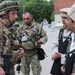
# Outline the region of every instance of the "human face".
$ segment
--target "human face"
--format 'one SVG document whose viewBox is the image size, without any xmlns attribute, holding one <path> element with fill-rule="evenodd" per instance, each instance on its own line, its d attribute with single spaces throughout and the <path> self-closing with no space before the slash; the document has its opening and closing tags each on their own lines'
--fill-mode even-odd
<svg viewBox="0 0 75 75">
<path fill-rule="evenodd" d="M 18 16 L 17 14 L 17 10 L 13 10 L 9 11 L 9 20 L 13 23 L 17 20 Z"/>
<path fill-rule="evenodd" d="M 67 19 L 67 15 L 66 17 L 62 16 L 62 22 L 65 28 L 66 28 L 66 23 L 65 22 Z"/>
<path fill-rule="evenodd" d="M 75 22 L 73 22 L 69 16 L 68 16 L 65 22 L 66 22 L 66 26 L 67 30 L 71 31 L 75 33 Z"/>
<path fill-rule="evenodd" d="M 28 13 L 24 14 L 23 13 L 23 17 L 24 23 L 28 26 L 30 26 L 32 22 L 32 16 Z"/>
</svg>

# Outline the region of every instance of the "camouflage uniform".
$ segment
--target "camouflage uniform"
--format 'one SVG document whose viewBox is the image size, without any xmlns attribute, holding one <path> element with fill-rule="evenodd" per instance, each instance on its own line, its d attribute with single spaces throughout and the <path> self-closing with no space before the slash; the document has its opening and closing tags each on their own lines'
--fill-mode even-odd
<svg viewBox="0 0 75 75">
<path fill-rule="evenodd" d="M 16 30 L 13 26 L 13 25 L 8 26 L 8 28 L 0 19 L 0 27 L 1 25 L 0 29 L 0 66 L 4 68 L 4 57 L 2 56 L 1 55 L 5 54 L 6 55 L 10 55 L 11 57 L 9 66 L 10 70 L 9 73 L 10 71 L 10 75 L 14 75 L 14 65 L 17 61 L 17 56 L 20 51 L 19 49 L 18 51 L 18 47 L 20 46 L 18 39 L 17 41 L 17 35 Z M 13 8 L 16 8 L 18 11 L 19 7 L 17 2 L 9 1 L 3 1 L 0 5 L 0 16 L 2 19 L 3 15 L 5 15 L 7 12 L 8 11 Z M 11 24 L 12 24 L 12 23 L 11 22 Z"/>
<path fill-rule="evenodd" d="M 22 59 L 22 66 L 23 70 L 22 70 L 24 73 L 24 75 L 29 75 L 30 69 L 29 65 L 31 64 L 33 75 L 40 75 L 41 71 L 41 67 L 40 62 L 38 58 L 37 52 L 37 48 L 33 48 L 35 47 L 35 42 L 39 40 L 40 38 L 44 44 L 45 43 L 47 42 L 47 37 L 45 32 L 42 28 L 42 31 L 39 30 L 41 30 L 39 26 L 37 25 L 35 24 L 37 23 L 32 23 L 32 25 L 30 26 L 26 26 L 24 23 L 22 26 L 19 31 L 20 31 L 22 39 L 21 42 L 22 40 L 22 46 L 24 47 L 25 53 Z M 39 48 L 41 46 L 40 44 Z M 41 36 L 40 34 L 41 31 Z"/>
<path fill-rule="evenodd" d="M 16 36 L 18 36 L 13 32 L 12 31 L 12 27 L 8 28 L 4 26 L 6 25 L 1 25 L 3 26 L 3 30 L 2 28 L 4 35 L 3 33 L 3 37 L 2 41 L 3 39 L 2 43 L 3 47 L 2 45 L 0 53 L 5 54 L 10 53 L 12 56 L 11 61 L 10 65 L 11 63 L 10 67 L 14 68 L 14 64 L 16 63 L 17 59 L 17 55 L 19 51 L 18 48 L 20 44 L 19 45 L 19 41 L 18 41 Z M 0 60 L 2 60 L 1 64 L 2 62 L 3 64 L 3 59 L 5 58 L 1 58 Z M 11 37 L 12 34 L 13 37 Z M 2 63 L 1 66 L 3 66 Z M 15 30 L 14 29 L 14 31 L 15 31 Z M 15 41 L 16 41 L 16 42 L 15 43 Z"/>
</svg>

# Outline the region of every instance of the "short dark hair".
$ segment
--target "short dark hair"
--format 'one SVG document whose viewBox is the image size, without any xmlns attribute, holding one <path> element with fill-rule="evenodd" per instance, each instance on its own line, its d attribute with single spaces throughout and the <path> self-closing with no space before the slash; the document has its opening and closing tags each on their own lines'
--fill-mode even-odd
<svg viewBox="0 0 75 75">
<path fill-rule="evenodd" d="M 27 11 L 22 14 L 27 14 L 27 13 L 32 17 L 34 16 L 31 14 L 32 13 Z"/>
</svg>

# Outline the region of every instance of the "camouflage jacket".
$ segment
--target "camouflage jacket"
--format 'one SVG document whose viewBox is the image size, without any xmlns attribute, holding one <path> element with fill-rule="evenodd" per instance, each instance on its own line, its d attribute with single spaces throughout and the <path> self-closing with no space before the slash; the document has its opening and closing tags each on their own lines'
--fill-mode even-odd
<svg viewBox="0 0 75 75">
<path fill-rule="evenodd" d="M 34 50 L 35 45 L 35 41 L 36 43 L 39 39 L 42 40 L 43 43 L 46 43 L 47 41 L 47 37 L 46 32 L 42 29 L 41 31 L 41 29 L 36 23 L 32 23 L 32 25 L 30 26 L 28 26 L 24 24 L 20 27 L 19 31 L 21 35 L 21 38 L 22 44 L 25 50 L 25 55 L 29 56 L 34 54 L 38 51 L 35 49 Z"/>
<path fill-rule="evenodd" d="M 0 35 L 0 65 L 3 65 L 4 61 L 3 63 L 4 58 L 2 57 L 1 56 L 3 54 L 10 54 L 12 56 L 11 61 L 11 63 L 15 64 L 17 60 L 17 55 L 19 52 L 18 48 L 19 48 L 20 45 L 18 40 L 17 39 L 17 34 L 15 28 L 12 27 L 14 26 L 8 27 L 0 22 L 0 23 L 2 26 L 2 28 L 0 28 L 0 33 L 1 31 Z"/>
</svg>

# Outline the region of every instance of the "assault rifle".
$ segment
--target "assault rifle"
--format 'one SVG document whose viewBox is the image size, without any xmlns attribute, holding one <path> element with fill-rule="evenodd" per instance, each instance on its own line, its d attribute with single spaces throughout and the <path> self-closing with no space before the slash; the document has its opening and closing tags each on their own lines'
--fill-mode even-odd
<svg viewBox="0 0 75 75">
<path fill-rule="evenodd" d="M 5 71 L 6 75 L 10 75 L 9 70 L 11 63 L 10 65 L 10 61 L 12 57 L 11 53 L 6 53 L 8 54 L 2 54 L 0 55 L 4 58 L 3 62 L 4 60 L 4 66 L 3 67 Z"/>
<path fill-rule="evenodd" d="M 10 33 L 8 37 L 12 40 L 10 40 L 10 51 L 11 49 L 13 44 L 13 40 L 16 40 L 16 38 L 12 35 Z M 17 61 L 18 66 L 17 66 L 16 70 L 17 70 L 19 74 L 20 72 L 20 67 L 21 59 Z M 21 44 L 21 37 L 19 35 L 17 38 L 20 44 Z M 15 32 L 14 28 L 11 29 L 12 34 L 15 34 L 12 32 Z M 19 50 L 19 47 L 18 48 Z"/>
</svg>

